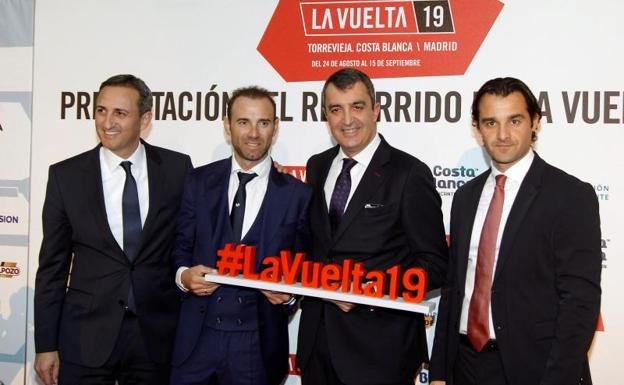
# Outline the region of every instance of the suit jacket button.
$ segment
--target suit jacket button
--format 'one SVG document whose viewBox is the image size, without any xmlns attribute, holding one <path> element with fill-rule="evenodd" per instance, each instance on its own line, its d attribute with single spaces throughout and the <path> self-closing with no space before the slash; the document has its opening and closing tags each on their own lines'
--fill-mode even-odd
<svg viewBox="0 0 624 385">
<path fill-rule="evenodd" d="M 220 324 L 222 321 L 221 317 L 216 317 L 216 320 L 217 324 Z"/>
<path fill-rule="evenodd" d="M 135 270 L 135 266 L 133 265 L 130 266 L 130 271 L 134 271 Z"/>
<path fill-rule="evenodd" d="M 242 297 L 238 296 L 240 297 L 237 297 L 238 302 L 241 304 L 243 303 L 243 301 Z"/>
<path fill-rule="evenodd" d="M 242 321 L 241 319 L 237 319 L 237 321 L 236 321 L 238 326 L 241 326 L 243 322 Z"/>
<path fill-rule="evenodd" d="M 216 300 L 218 301 L 216 302 L 221 302 L 222 301 L 222 297 L 220 296 L 218 296 Z"/>
<path fill-rule="evenodd" d="M 497 327 L 496 325 L 496 330 L 499 331 L 503 329 L 503 327 L 499 325 Z"/>
</svg>

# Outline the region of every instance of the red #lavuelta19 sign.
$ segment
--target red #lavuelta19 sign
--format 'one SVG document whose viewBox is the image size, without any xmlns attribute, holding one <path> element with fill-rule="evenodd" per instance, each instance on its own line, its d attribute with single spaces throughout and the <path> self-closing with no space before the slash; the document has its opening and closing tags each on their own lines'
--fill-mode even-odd
<svg viewBox="0 0 624 385">
<path fill-rule="evenodd" d="M 503 6 L 499 0 L 460 0 L 372 1 L 280 0 L 257 49 L 286 81 L 302 81 L 323 80 L 339 68 L 350 67 L 361 69 L 373 78 L 425 76 L 460 75 L 465 72 Z"/>
</svg>

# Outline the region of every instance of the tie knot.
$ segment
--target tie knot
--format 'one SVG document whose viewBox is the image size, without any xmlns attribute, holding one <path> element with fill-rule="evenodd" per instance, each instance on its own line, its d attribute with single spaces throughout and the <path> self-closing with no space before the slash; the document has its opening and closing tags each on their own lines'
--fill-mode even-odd
<svg viewBox="0 0 624 385">
<path fill-rule="evenodd" d="M 503 174 L 500 174 L 495 177 L 496 181 L 496 187 L 505 189 L 504 188 L 506 180 L 507 177 Z"/>
<path fill-rule="evenodd" d="M 357 161 L 351 158 L 343 158 L 342 173 L 346 173 L 350 171 L 357 163 Z"/>
<path fill-rule="evenodd" d="M 122 161 L 120 164 L 122 168 L 123 168 L 126 173 L 126 174 L 130 175 L 131 173 L 130 169 L 132 165 L 132 162 L 128 161 Z"/>
<path fill-rule="evenodd" d="M 250 173 L 238 172 L 238 176 L 240 184 L 243 187 L 254 178 L 258 175 L 255 173 Z"/>
</svg>

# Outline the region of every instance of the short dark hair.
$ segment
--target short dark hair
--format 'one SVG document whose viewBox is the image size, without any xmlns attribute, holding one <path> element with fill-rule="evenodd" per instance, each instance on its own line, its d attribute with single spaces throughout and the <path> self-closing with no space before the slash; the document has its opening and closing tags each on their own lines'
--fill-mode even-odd
<svg viewBox="0 0 624 385">
<path fill-rule="evenodd" d="M 504 78 L 496 78 L 489 80 L 484 84 L 480 88 L 475 95 L 472 105 L 472 120 L 478 125 L 480 116 L 479 109 L 479 104 L 482 97 L 486 94 L 490 94 L 505 97 L 514 92 L 520 92 L 524 98 L 530 118 L 533 119 L 536 115 L 541 120 L 541 110 L 538 102 L 535 96 L 524 82 L 518 79 L 510 77 L 506 77 Z"/>
<path fill-rule="evenodd" d="M 153 103 L 152 96 L 152 92 L 142 79 L 130 74 L 119 74 L 111 77 L 104 81 L 100 86 L 99 91 L 108 86 L 116 86 L 133 88 L 139 92 L 139 100 L 138 105 L 141 116 L 146 112 L 151 111 Z"/>
<path fill-rule="evenodd" d="M 269 100 L 273 108 L 273 115 L 275 119 L 277 117 L 276 112 L 276 104 L 271 93 L 267 89 L 257 86 L 247 86 L 249 87 L 244 87 L 234 90 L 228 100 L 227 105 L 227 115 L 228 121 L 230 118 L 230 112 L 233 106 L 235 101 L 240 97 L 246 97 L 252 99 L 260 99 L 265 98 Z"/>
<path fill-rule="evenodd" d="M 371 105 L 375 105 L 375 90 L 372 82 L 368 75 L 361 71 L 353 68 L 344 68 L 333 73 L 326 81 L 322 89 L 321 102 L 322 107 L 325 108 L 325 95 L 327 87 L 332 84 L 337 88 L 343 91 L 352 87 L 358 82 L 362 82 L 365 86 L 371 100 Z"/>
</svg>

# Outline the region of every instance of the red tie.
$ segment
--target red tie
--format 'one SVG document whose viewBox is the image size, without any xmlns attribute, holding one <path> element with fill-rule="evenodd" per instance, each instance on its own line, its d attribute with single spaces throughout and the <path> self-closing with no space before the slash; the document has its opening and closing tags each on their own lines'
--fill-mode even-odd
<svg viewBox="0 0 624 385">
<path fill-rule="evenodd" d="M 504 201 L 504 187 L 506 179 L 505 175 L 500 174 L 496 176 L 496 187 L 485 219 L 480 238 L 477 257 L 477 263 L 474 288 L 469 306 L 468 321 L 468 337 L 476 351 L 480 352 L 483 348 L 489 339 L 489 313 L 494 261 L 495 261 L 496 245 Z"/>
</svg>

